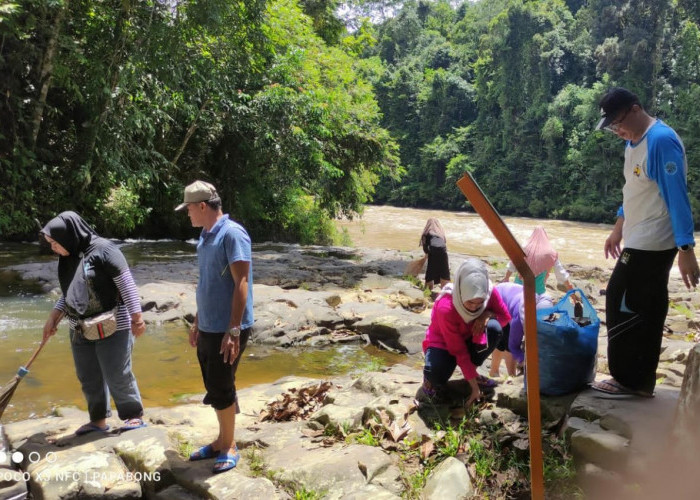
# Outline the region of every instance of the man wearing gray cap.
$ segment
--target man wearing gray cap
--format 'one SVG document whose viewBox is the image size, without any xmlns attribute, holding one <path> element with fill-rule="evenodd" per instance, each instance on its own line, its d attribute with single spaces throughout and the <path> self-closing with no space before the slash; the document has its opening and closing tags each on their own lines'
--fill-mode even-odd
<svg viewBox="0 0 700 500">
<path fill-rule="evenodd" d="M 216 458 L 212 472 L 219 473 L 235 468 L 240 458 L 234 437 L 237 402 L 235 383 L 235 376 L 240 357 L 248 341 L 253 323 L 253 302 L 251 241 L 245 229 L 222 212 L 221 200 L 214 186 L 206 182 L 198 180 L 185 188 L 184 201 L 175 210 L 186 208 L 193 227 L 202 227 L 197 247 L 199 276 L 196 294 L 197 313 L 189 335 L 190 344 L 196 348 L 206 392 L 203 402 L 210 405 L 215 409 L 219 425 L 219 435 L 214 441 L 191 454 L 190 461 Z"/>
<path fill-rule="evenodd" d="M 700 271 L 694 252 L 693 219 L 686 185 L 687 163 L 681 138 L 668 125 L 646 113 L 635 94 L 624 88 L 611 88 L 600 101 L 602 117 L 596 128 L 608 130 L 626 141 L 624 167 L 623 203 L 617 213 L 618 219 L 604 246 L 604 253 L 618 259 L 606 290 L 606 316 L 608 332 L 608 365 L 613 378 L 592 384 L 597 391 L 613 394 L 653 397 L 665 319 L 668 311 L 668 283 L 670 271 L 677 253 L 680 275 L 688 288 L 698 286 Z"/>
</svg>

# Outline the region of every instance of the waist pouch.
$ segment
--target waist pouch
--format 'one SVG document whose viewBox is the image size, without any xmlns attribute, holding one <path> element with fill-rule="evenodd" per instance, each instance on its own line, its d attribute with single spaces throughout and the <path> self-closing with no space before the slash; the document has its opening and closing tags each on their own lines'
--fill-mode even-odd
<svg viewBox="0 0 700 500">
<path fill-rule="evenodd" d="M 88 318 L 80 319 L 78 322 L 78 327 L 83 338 L 87 340 L 99 340 L 109 337 L 117 331 L 117 317 L 118 306 L 113 309 Z"/>
</svg>

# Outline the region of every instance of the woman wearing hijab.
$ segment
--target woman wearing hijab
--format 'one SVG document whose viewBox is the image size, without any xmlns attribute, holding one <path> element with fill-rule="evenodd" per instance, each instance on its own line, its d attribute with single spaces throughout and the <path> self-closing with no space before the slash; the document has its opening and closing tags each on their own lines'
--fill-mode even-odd
<svg viewBox="0 0 700 500">
<path fill-rule="evenodd" d="M 142 319 L 139 294 L 124 256 L 115 244 L 101 237 L 76 213 L 68 211 L 60 214 L 42 228 L 40 234 L 59 256 L 58 275 L 62 295 L 55 304 L 43 329 L 44 341 L 55 334 L 59 323 L 64 316 L 68 316 L 72 354 L 77 375 L 87 402 L 90 421 L 76 431 L 77 435 L 110 430 L 105 419 L 111 415 L 109 396 L 113 398 L 120 418 L 124 423 L 122 430 L 144 427 L 142 401 L 132 369 L 131 356 L 134 339 L 145 331 L 145 324 Z M 96 340 L 88 340 L 82 336 L 79 321 L 116 308 L 116 330 L 112 335 Z"/>
<path fill-rule="evenodd" d="M 446 238 L 445 233 L 438 219 L 434 218 L 429 218 L 424 229 L 419 242 L 427 258 L 427 267 L 425 275 L 425 285 L 428 290 L 432 290 L 435 282 L 439 282 L 442 287 L 450 281 L 449 261 L 446 246 Z"/>
<path fill-rule="evenodd" d="M 546 282 L 553 267 L 558 285 L 563 286 L 567 291 L 574 288 L 568 273 L 559 260 L 558 254 L 553 248 L 545 230 L 542 226 L 537 226 L 533 231 L 524 248 L 525 258 L 535 277 L 535 287 L 537 307 L 553 307 L 552 297 L 546 291 Z M 505 359 L 508 374 L 512 376 L 516 361 L 504 351 L 494 351 L 489 376 L 498 378 L 501 361 Z M 501 283 L 507 283 L 512 273 L 517 272 L 512 262 L 509 262 L 505 276 Z M 520 276 L 516 273 L 514 282 L 520 285 L 524 284 Z M 572 294 L 572 300 L 576 300 L 576 296 Z"/>
<path fill-rule="evenodd" d="M 443 389 L 458 364 L 471 389 L 467 406 L 481 397 L 480 385 L 490 387 L 493 381 L 477 374 L 477 369 L 502 340 L 503 329 L 511 319 L 510 315 L 497 290 L 492 287 L 485 264 L 476 258 L 469 258 L 459 267 L 453 284 L 446 285 L 434 303 L 431 319 L 423 344 L 425 358 L 423 390 L 430 399 Z"/>
<path fill-rule="evenodd" d="M 533 231 L 524 248 L 525 255 L 525 259 L 535 276 L 535 288 L 536 294 L 541 295 L 546 294 L 546 283 L 550 270 L 554 269 L 558 285 L 562 285 L 568 290 L 575 288 L 569 278 L 569 274 L 559 260 L 558 254 L 551 245 L 545 230 L 542 226 L 537 226 Z M 505 277 L 501 282 L 508 282 L 510 277 L 516 270 L 512 262 L 509 261 Z M 523 284 L 521 277 L 516 273 L 514 281 L 519 284 Z"/>
</svg>

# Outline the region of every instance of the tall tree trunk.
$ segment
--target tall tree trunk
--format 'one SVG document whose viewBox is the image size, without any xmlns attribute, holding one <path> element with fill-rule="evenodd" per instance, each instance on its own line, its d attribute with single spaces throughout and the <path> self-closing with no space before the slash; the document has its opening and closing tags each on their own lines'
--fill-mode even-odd
<svg viewBox="0 0 700 500">
<path fill-rule="evenodd" d="M 36 144 L 42 120 L 48 93 L 51 83 L 53 72 L 55 55 L 62 23 L 69 6 L 69 0 L 65 0 L 63 7 L 59 8 L 50 31 L 49 40 L 42 61 L 39 76 L 40 90 L 38 98 L 34 106 L 31 122 L 32 131 L 30 148 L 34 149 Z"/>
<path fill-rule="evenodd" d="M 199 118 L 206 108 L 210 101 L 208 98 L 202 105 L 199 110 L 188 129 L 183 140 L 174 157 L 171 162 L 175 165 L 184 151 L 190 139 L 196 130 Z"/>
<path fill-rule="evenodd" d="M 121 71 L 121 65 L 124 58 L 127 36 L 124 27 L 129 15 L 128 11 L 121 11 L 115 26 L 115 48 L 109 65 L 107 69 L 109 92 L 107 96 L 101 95 L 98 99 L 92 115 L 86 124 L 80 124 L 84 131 L 78 139 L 80 144 L 78 155 L 76 159 L 76 165 L 84 169 L 86 173 L 86 184 L 90 184 L 91 180 L 92 161 L 100 127 L 108 115 L 113 94 L 119 82 Z"/>
</svg>

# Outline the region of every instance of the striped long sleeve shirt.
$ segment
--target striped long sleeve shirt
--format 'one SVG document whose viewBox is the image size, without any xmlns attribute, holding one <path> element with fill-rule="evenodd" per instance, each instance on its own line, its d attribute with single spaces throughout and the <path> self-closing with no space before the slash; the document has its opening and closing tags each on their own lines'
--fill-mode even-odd
<svg viewBox="0 0 700 500">
<path fill-rule="evenodd" d="M 130 315 L 142 311 L 140 301 L 139 293 L 129 269 L 127 268 L 114 278 L 114 282 L 118 290 L 121 297 L 121 301 L 118 307 L 117 316 L 117 330 L 130 329 L 131 324 Z M 53 307 L 67 314 L 67 309 L 64 296 L 61 296 Z M 68 315 L 69 327 L 73 330 L 77 329 L 78 320 Z"/>
</svg>

